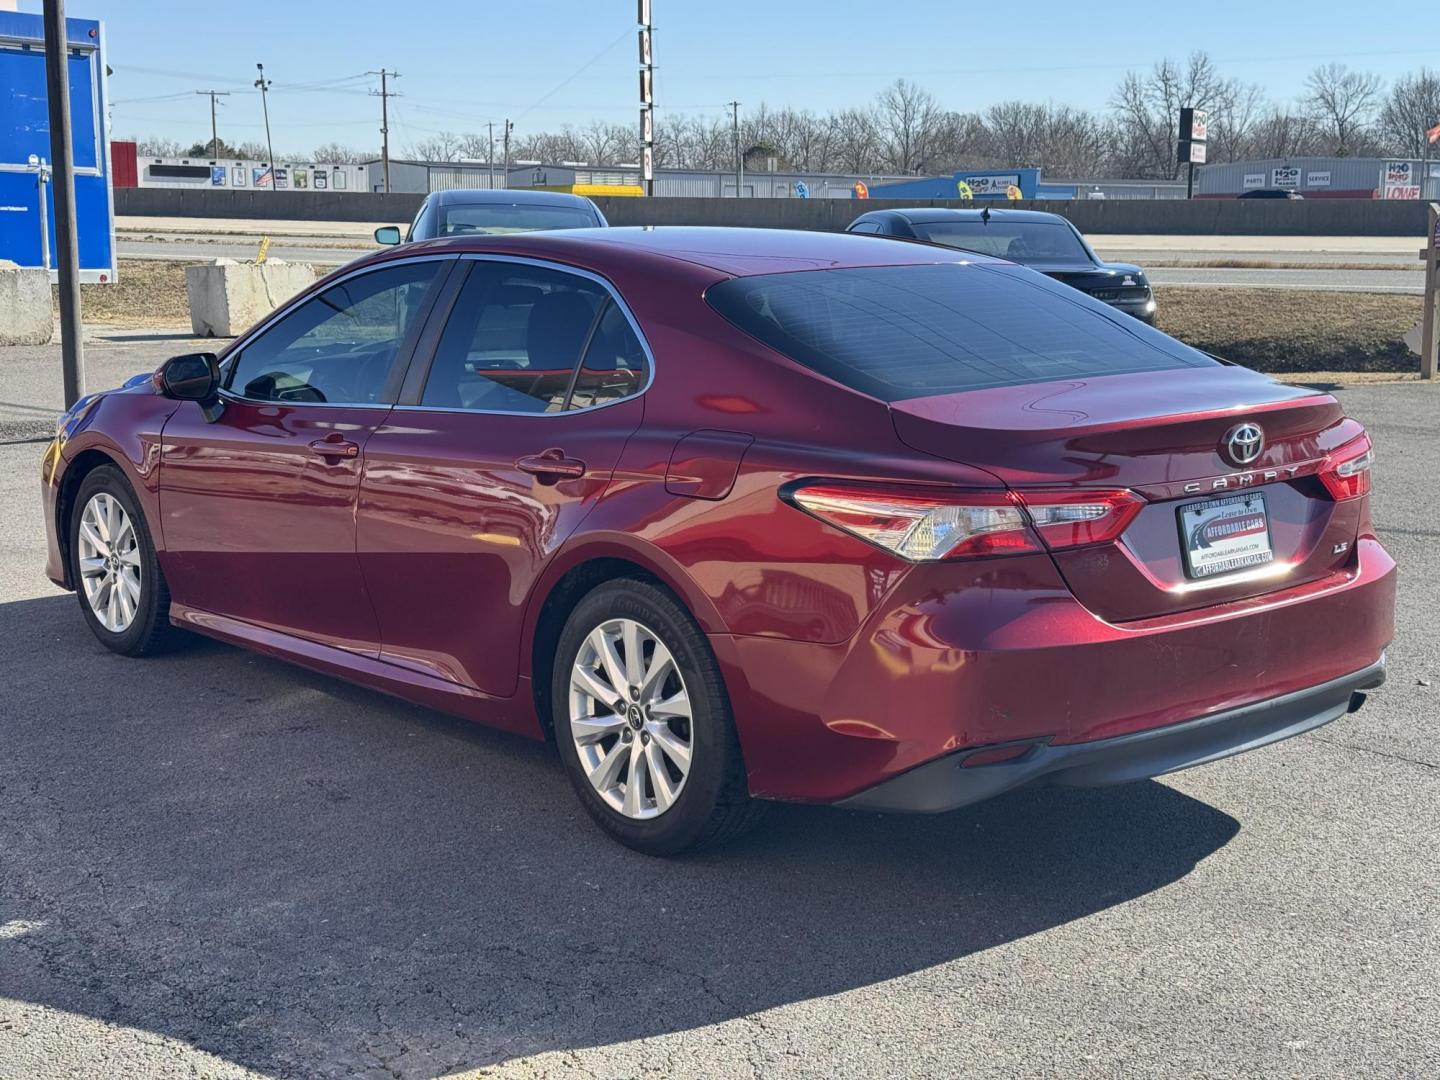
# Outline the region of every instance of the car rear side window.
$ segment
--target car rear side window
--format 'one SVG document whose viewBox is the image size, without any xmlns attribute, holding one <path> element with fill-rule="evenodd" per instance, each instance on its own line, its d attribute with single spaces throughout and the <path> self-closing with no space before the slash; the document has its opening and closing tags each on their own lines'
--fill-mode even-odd
<svg viewBox="0 0 1440 1080">
<path fill-rule="evenodd" d="M 576 377 L 570 404 L 570 408 L 582 408 L 609 403 L 637 393 L 645 382 L 645 356 L 642 345 L 624 313 L 616 303 L 609 302 L 601 317 Z"/>
<path fill-rule="evenodd" d="M 426 379 L 421 404 L 430 407 L 512 413 L 554 413 L 566 409 L 577 364 L 585 350 L 588 364 L 603 340 L 606 310 L 614 305 L 606 288 L 588 277 L 526 264 L 495 262 L 474 262 L 451 311 Z M 618 361 L 609 360 L 612 380 Z M 589 391 L 591 398 L 605 391 L 597 387 Z"/>
<path fill-rule="evenodd" d="M 708 289 L 707 301 L 723 316 L 779 352 L 843 384 L 887 401 L 1039 381 L 1216 365 L 1215 360 L 1073 290 L 1022 267 L 972 264 L 929 264 L 795 272 L 733 279 Z"/>
</svg>

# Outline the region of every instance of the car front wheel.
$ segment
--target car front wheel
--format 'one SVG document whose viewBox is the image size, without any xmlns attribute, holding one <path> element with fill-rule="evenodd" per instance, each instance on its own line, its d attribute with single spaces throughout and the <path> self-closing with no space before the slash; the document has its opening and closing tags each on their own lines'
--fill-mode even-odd
<svg viewBox="0 0 1440 1080">
<path fill-rule="evenodd" d="M 591 817 L 614 839 L 644 853 L 666 855 L 726 840 L 751 827 L 763 807 L 748 798 L 739 747 L 718 666 L 703 634 L 671 593 L 648 583 L 628 579 L 599 586 L 581 600 L 569 617 L 558 644 L 551 699 L 556 740 L 571 781 Z"/>
<path fill-rule="evenodd" d="M 91 471 L 82 482 L 71 513 L 70 540 L 73 579 L 84 617 L 97 638 L 111 651 L 136 657 L 154 651 L 171 641 L 174 632 L 169 623 L 169 593 L 157 560 L 153 541 L 136 497 L 124 475 L 116 466 L 102 466 Z"/>
</svg>

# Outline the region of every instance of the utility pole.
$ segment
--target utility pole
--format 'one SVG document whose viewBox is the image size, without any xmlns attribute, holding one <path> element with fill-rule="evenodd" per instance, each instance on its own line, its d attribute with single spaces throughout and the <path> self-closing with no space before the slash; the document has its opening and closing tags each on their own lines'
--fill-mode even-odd
<svg viewBox="0 0 1440 1080">
<path fill-rule="evenodd" d="M 49 116 L 54 206 L 57 247 L 64 403 L 68 410 L 84 393 L 84 370 L 74 187 L 74 172 L 69 83 L 67 66 L 69 53 L 63 0 L 45 0 L 43 11 L 48 112 Z"/>
<path fill-rule="evenodd" d="M 382 139 L 383 187 L 384 193 L 390 193 L 390 159 L 388 137 L 388 97 L 401 96 L 396 92 L 389 92 L 387 86 L 387 77 L 400 78 L 399 72 L 389 72 L 383 68 L 378 71 L 371 71 L 366 74 L 381 76 L 381 86 L 379 91 L 370 90 L 371 96 L 380 96 L 382 103 L 382 125 L 381 129 Z"/>
<path fill-rule="evenodd" d="M 737 199 L 741 197 L 743 188 L 743 158 L 741 152 L 740 138 L 738 122 L 738 109 L 741 103 L 737 101 L 733 101 L 727 104 L 732 108 L 732 132 L 736 169 L 736 177 Z"/>
<path fill-rule="evenodd" d="M 198 90 L 194 92 L 200 96 L 209 96 L 212 125 L 212 139 L 210 145 L 210 154 L 212 159 L 220 157 L 218 151 L 219 147 L 216 112 L 216 98 L 220 96 L 229 96 L 229 92 L 217 91 L 213 90 Z"/>
<path fill-rule="evenodd" d="M 278 190 L 276 182 L 276 168 L 273 151 L 273 146 L 268 115 L 268 90 L 272 82 L 264 77 L 263 63 L 256 63 L 259 75 L 254 84 L 260 91 L 262 96 L 262 108 L 264 115 L 267 149 L 270 159 L 269 163 L 272 190 Z"/>
<path fill-rule="evenodd" d="M 507 118 L 503 125 L 503 150 L 504 156 L 502 186 L 508 189 L 508 176 L 510 161 L 510 152 L 511 134 L 514 124 Z"/>
<path fill-rule="evenodd" d="M 494 157 L 494 137 L 493 130 L 494 126 L 493 121 L 487 122 L 488 136 L 488 141 L 487 162 L 489 177 L 489 189 L 494 190 L 495 186 L 495 174 L 493 161 Z"/>
</svg>

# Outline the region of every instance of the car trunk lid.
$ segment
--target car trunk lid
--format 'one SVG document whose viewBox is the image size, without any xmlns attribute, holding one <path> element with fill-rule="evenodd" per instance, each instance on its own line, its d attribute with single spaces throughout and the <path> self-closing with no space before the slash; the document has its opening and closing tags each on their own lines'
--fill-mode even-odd
<svg viewBox="0 0 1440 1080">
<path fill-rule="evenodd" d="M 1360 434 L 1359 424 L 1344 420 L 1340 404 L 1330 395 L 1284 385 L 1244 368 L 1227 366 L 1025 384 L 892 402 L 892 415 L 899 438 L 920 451 L 991 471 L 1016 490 L 1129 488 L 1147 501 L 1118 542 L 1054 551 L 1055 562 L 1079 601 L 1111 622 L 1144 619 L 1260 594 L 1339 572 L 1347 562 L 1358 531 L 1363 500 L 1334 502 L 1316 475 L 1328 454 Z M 1253 492 L 1261 493 L 1273 558 L 1264 564 L 1197 578 L 1188 567 L 1179 509 L 1212 499 Z M 1242 467 L 1222 455 L 1222 441 L 1233 428 L 1248 421 L 1264 431 L 1264 449 L 1256 460 Z"/>
</svg>

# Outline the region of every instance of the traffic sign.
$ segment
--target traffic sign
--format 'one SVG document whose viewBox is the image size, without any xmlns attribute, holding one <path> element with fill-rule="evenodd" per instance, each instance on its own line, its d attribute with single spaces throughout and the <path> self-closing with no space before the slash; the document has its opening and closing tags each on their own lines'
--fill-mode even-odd
<svg viewBox="0 0 1440 1080">
<path fill-rule="evenodd" d="M 797 181 L 794 188 L 796 197 L 802 199 L 807 199 L 809 196 L 809 189 L 807 184 L 803 181 Z"/>
</svg>

